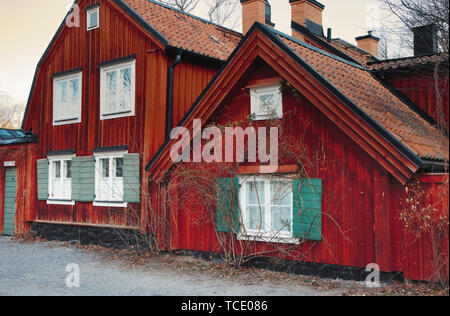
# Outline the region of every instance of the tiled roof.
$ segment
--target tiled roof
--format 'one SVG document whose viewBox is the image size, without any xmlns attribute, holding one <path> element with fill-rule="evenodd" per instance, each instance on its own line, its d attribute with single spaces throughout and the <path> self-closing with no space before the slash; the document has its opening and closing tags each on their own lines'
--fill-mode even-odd
<svg viewBox="0 0 450 316">
<path fill-rule="evenodd" d="M 419 66 L 423 66 L 437 63 L 438 62 L 445 62 L 448 66 L 449 55 L 444 53 L 440 54 L 437 54 L 422 56 L 402 58 L 386 60 L 375 62 L 369 63 L 368 66 L 371 70 L 378 71 L 383 71 Z"/>
<path fill-rule="evenodd" d="M 332 39 L 330 43 L 331 45 L 345 54 L 349 55 L 352 58 L 360 63 L 360 64 L 365 65 L 369 62 L 374 60 L 374 56 L 358 47 L 351 44 L 341 39 L 337 38 L 338 39 Z"/>
<path fill-rule="evenodd" d="M 132 9 L 169 41 L 168 45 L 217 59 L 222 60 L 226 60 L 236 47 L 242 38 L 242 34 L 215 24 L 205 20 L 164 5 L 148 0 L 122 0 Z"/>
<path fill-rule="evenodd" d="M 291 48 L 299 56 L 345 96 L 415 153 L 422 158 L 443 160 L 448 158 L 448 138 L 442 136 L 441 132 L 434 127 L 408 106 L 401 101 L 366 69 L 345 61 L 330 54 L 311 47 L 304 43 L 287 36 L 277 33 L 281 40 Z M 444 138 L 447 144 L 441 143 Z"/>
</svg>

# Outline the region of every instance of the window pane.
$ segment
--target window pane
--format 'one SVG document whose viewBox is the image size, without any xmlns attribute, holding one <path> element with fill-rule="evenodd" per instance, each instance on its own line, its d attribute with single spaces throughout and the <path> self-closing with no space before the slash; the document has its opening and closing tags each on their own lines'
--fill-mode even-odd
<svg viewBox="0 0 450 316">
<path fill-rule="evenodd" d="M 59 88 L 59 102 L 62 103 L 66 103 L 67 101 L 67 82 L 65 79 L 64 81 L 60 81 L 58 84 Z"/>
<path fill-rule="evenodd" d="M 61 161 L 53 161 L 52 166 L 53 164 L 53 178 L 57 179 L 61 178 Z"/>
<path fill-rule="evenodd" d="M 271 230 L 274 232 L 290 232 L 291 230 L 291 208 L 289 207 L 279 207 L 273 206 L 271 209 L 271 226 L 272 224 Z"/>
<path fill-rule="evenodd" d="M 92 11 L 94 12 L 90 12 L 89 15 L 90 22 L 89 27 L 90 28 L 96 27 L 98 24 L 98 11 Z"/>
<path fill-rule="evenodd" d="M 274 94 L 266 94 L 260 96 L 260 109 L 262 113 L 268 113 L 270 114 L 275 113 L 275 99 Z"/>
<path fill-rule="evenodd" d="M 123 158 L 114 158 L 114 164 L 116 169 L 116 175 L 114 175 L 118 178 L 122 178 L 123 176 Z"/>
<path fill-rule="evenodd" d="M 247 207 L 246 225 L 246 229 L 249 230 L 253 230 L 264 231 L 265 223 L 264 221 L 265 215 L 264 207 L 252 206 Z"/>
<path fill-rule="evenodd" d="M 109 178 L 109 159 L 107 158 L 103 158 L 101 159 L 100 160 L 101 176 L 104 178 Z"/>
<path fill-rule="evenodd" d="M 116 111 L 117 97 L 116 99 L 117 93 L 117 71 L 109 71 L 111 72 L 107 72 L 106 77 L 107 82 L 106 83 L 107 86 L 106 91 L 107 107 L 107 111 L 111 112 Z"/>
<path fill-rule="evenodd" d="M 290 206 L 292 203 L 291 198 L 292 186 L 291 182 L 287 181 L 272 181 L 270 185 L 271 187 L 271 204 L 273 205 L 286 206 Z"/>
<path fill-rule="evenodd" d="M 131 68 L 126 68 L 121 70 L 120 71 L 120 77 L 122 81 L 121 101 L 120 106 L 121 110 L 126 110 L 130 108 L 131 102 Z"/>
<path fill-rule="evenodd" d="M 264 190 L 265 186 L 263 181 L 248 181 L 247 183 L 246 181 L 247 200 L 247 204 L 250 205 L 265 205 L 265 192 Z"/>
<path fill-rule="evenodd" d="M 69 84 L 71 95 L 71 101 L 72 103 L 76 103 L 78 102 L 79 90 L 79 79 L 77 78 L 70 80 Z"/>
<path fill-rule="evenodd" d="M 65 166 L 65 170 L 66 178 L 71 180 L 72 176 L 71 170 L 72 162 L 73 161 L 67 160 L 64 162 Z"/>
</svg>

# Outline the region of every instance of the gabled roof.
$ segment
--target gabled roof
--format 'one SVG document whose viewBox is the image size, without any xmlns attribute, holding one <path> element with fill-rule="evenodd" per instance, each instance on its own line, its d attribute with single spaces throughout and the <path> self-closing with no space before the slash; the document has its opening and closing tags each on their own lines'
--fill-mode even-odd
<svg viewBox="0 0 450 316">
<path fill-rule="evenodd" d="M 22 130 L 0 129 L 0 145 L 20 144 L 34 142 L 35 138 L 33 134 L 29 132 L 25 132 Z"/>
<path fill-rule="evenodd" d="M 167 45 L 179 48 L 202 55 L 225 61 L 236 47 L 242 38 L 242 34 L 230 29 L 228 29 L 195 16 L 151 0 L 121 0 L 126 4 L 156 30 L 165 37 L 168 41 Z"/>
<path fill-rule="evenodd" d="M 441 132 L 434 127 L 399 99 L 365 68 L 357 65 L 342 61 L 317 49 L 313 49 L 306 44 L 281 33 L 274 31 L 291 49 L 338 90 L 363 111 L 419 157 L 440 160 L 448 160 L 448 153 L 443 146 Z"/>
<path fill-rule="evenodd" d="M 185 116 L 178 126 L 188 127 L 194 117 L 204 119 L 211 115 L 215 108 L 226 93 L 231 80 L 237 80 L 237 74 L 233 73 L 234 79 L 228 77 L 231 67 L 236 67 L 237 60 L 243 56 L 250 60 L 257 57 L 255 54 L 265 54 L 265 60 L 289 82 L 294 81 L 300 86 L 300 80 L 308 80 L 309 88 L 316 88 L 321 90 L 308 95 L 318 101 L 320 93 L 328 94 L 329 99 L 323 98 L 324 106 L 320 109 L 367 151 L 401 182 L 404 183 L 424 164 L 421 158 L 448 159 L 448 151 L 442 141 L 442 134 L 397 98 L 373 76 L 368 69 L 295 39 L 261 24 L 256 23 L 230 57 L 226 63 Z M 168 139 L 146 168 L 152 175 L 156 172 L 155 180 L 159 179 L 171 164 L 167 155 L 172 141 Z M 252 45 L 264 45 L 264 48 L 248 51 Z M 215 89 L 220 89 L 220 96 L 214 96 Z M 309 93 L 304 85 L 299 91 Z M 240 69 L 238 73 L 243 74 L 244 69 Z M 313 84 L 310 80 L 315 80 Z"/>
</svg>

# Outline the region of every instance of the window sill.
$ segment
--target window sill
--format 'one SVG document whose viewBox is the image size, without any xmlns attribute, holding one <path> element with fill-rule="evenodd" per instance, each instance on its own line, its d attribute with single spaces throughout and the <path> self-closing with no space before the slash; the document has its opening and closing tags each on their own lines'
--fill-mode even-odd
<svg viewBox="0 0 450 316">
<path fill-rule="evenodd" d="M 270 120 L 281 119 L 284 117 L 277 114 L 272 115 L 268 114 L 260 115 L 256 114 L 253 120 L 254 121 L 265 121 Z"/>
<path fill-rule="evenodd" d="M 290 244 L 299 244 L 300 242 L 301 241 L 297 238 L 293 238 L 292 236 L 283 236 L 274 234 L 272 235 L 265 234 L 249 233 L 244 234 L 241 233 L 237 235 L 238 240 L 243 241 L 266 242 L 269 243 Z"/>
<path fill-rule="evenodd" d="M 81 119 L 79 118 L 71 118 L 73 119 L 68 119 L 55 121 L 53 122 L 53 126 L 61 126 L 66 125 L 77 124 L 81 123 Z"/>
<path fill-rule="evenodd" d="M 128 203 L 120 201 L 119 202 L 105 201 L 94 201 L 93 204 L 94 207 L 111 207 L 122 208 L 126 208 L 128 204 Z"/>
<path fill-rule="evenodd" d="M 134 111 L 130 110 L 125 110 L 127 111 L 120 112 L 106 113 L 102 113 L 101 116 L 101 120 L 106 120 L 120 118 L 126 117 L 130 117 L 135 116 L 135 115 Z"/>
<path fill-rule="evenodd" d="M 50 200 L 47 200 L 47 204 L 50 205 L 69 205 L 74 206 L 75 204 L 75 202 L 70 200 L 63 200 L 54 199 Z"/>
</svg>

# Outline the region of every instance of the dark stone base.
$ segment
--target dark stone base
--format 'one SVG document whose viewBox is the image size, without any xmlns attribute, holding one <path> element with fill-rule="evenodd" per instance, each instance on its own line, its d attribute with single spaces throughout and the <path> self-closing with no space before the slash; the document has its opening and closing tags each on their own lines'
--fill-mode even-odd
<svg viewBox="0 0 450 316">
<path fill-rule="evenodd" d="M 309 262 L 304 262 L 298 261 L 277 259 L 264 257 L 257 258 L 254 258 L 243 265 L 247 267 L 262 269 L 278 272 L 310 276 L 317 276 L 322 278 L 337 279 L 355 281 L 366 281 L 367 276 L 371 273 L 362 268 Z M 219 262 L 223 262 L 220 254 L 207 252 L 203 252 L 187 250 L 184 250 L 179 253 L 186 256 L 192 256 L 198 259 Z M 380 281 L 384 283 L 390 283 L 395 280 L 397 281 L 404 282 L 404 277 L 402 272 L 393 272 L 389 273 L 385 272 L 380 272 Z"/>
<path fill-rule="evenodd" d="M 146 241 L 148 238 L 137 231 L 129 229 L 120 229 L 97 227 L 66 225 L 39 223 L 32 223 L 32 232 L 42 238 L 52 241 L 61 241 L 78 243 L 84 245 L 99 245 L 105 247 L 117 249 L 127 249 L 131 248 L 140 249 L 148 249 L 150 248 Z"/>
</svg>

